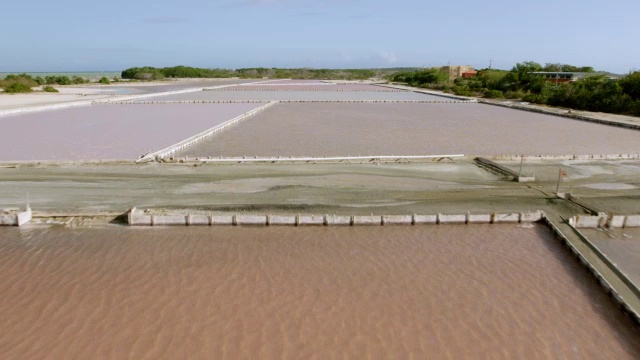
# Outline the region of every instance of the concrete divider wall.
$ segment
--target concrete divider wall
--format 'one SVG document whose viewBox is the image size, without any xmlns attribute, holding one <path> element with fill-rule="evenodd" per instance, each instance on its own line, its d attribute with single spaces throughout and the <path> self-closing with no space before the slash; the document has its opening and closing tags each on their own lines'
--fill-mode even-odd
<svg viewBox="0 0 640 360">
<path fill-rule="evenodd" d="M 626 128 L 636 130 L 640 130 L 640 125 L 631 123 L 600 119 L 586 115 L 580 115 L 572 113 L 560 113 L 542 108 L 526 106 L 510 103 L 508 104 L 498 103 L 490 101 L 480 100 L 480 103 L 525 111 L 533 112 L 562 117 L 597 123 L 606 125 Z"/>
<path fill-rule="evenodd" d="M 93 102 L 92 100 L 81 100 L 77 101 L 73 101 L 64 103 L 47 105 L 33 106 L 15 109 L 0 110 L 0 117 L 6 116 L 17 115 L 27 113 L 47 111 L 63 109 L 76 107 L 80 107 L 91 106 Z"/>
<path fill-rule="evenodd" d="M 640 227 L 640 215 L 624 215 L 606 214 L 602 213 L 594 216 L 578 215 L 569 219 L 569 224 L 575 228 L 605 228 L 603 227 L 615 228 Z"/>
<path fill-rule="evenodd" d="M 526 156 L 518 155 L 497 155 L 489 157 L 494 160 L 513 161 L 520 161 L 522 157 L 526 161 L 542 160 L 541 161 L 549 160 L 553 161 L 558 160 L 629 160 L 640 159 L 640 154 L 584 154 L 580 155 L 572 154 L 566 154 L 562 155 L 524 155 Z"/>
<path fill-rule="evenodd" d="M 128 214 L 128 224 L 134 226 L 140 225 L 147 226 L 170 225 L 246 225 L 273 226 L 281 225 L 298 226 L 323 226 L 346 225 L 352 226 L 363 225 L 375 225 L 380 226 L 401 225 L 438 224 L 473 224 L 510 222 L 514 223 L 523 222 L 536 222 L 542 219 L 544 214 L 540 211 L 521 213 L 463 214 L 411 215 L 321 215 L 265 215 L 243 214 L 218 214 L 214 215 L 166 214 L 157 215 L 147 214 L 133 207 Z"/>
<path fill-rule="evenodd" d="M 640 215 L 627 215 L 625 221 L 625 227 L 640 227 Z"/>
<path fill-rule="evenodd" d="M 462 224 L 467 223 L 467 215 L 450 215 L 438 214 L 437 217 L 437 223 L 440 224 Z"/>
<path fill-rule="evenodd" d="M 197 158 L 184 157 L 179 160 L 186 162 L 195 161 L 209 163 L 269 163 L 292 162 L 331 162 L 354 161 L 377 162 L 396 162 L 402 160 L 435 160 L 459 158 L 464 157 L 464 154 L 450 154 L 446 155 L 418 155 L 396 156 L 377 155 L 367 156 L 332 157 L 276 157 L 260 158 L 256 157 L 210 158 Z"/>
<path fill-rule="evenodd" d="M 158 151 L 147 154 L 136 162 L 149 161 L 165 157 L 195 143 L 236 123 L 242 120 L 252 116 L 278 103 L 277 101 L 274 101 L 252 110 L 216 126 L 199 133 L 180 142 Z"/>
<path fill-rule="evenodd" d="M 405 86 L 386 84 L 374 84 L 372 85 L 388 88 L 401 90 L 410 91 L 418 93 L 422 93 L 426 94 L 459 100 L 463 100 L 469 102 L 476 103 L 479 101 L 475 98 L 455 95 L 453 94 L 448 94 L 440 92 L 428 90 L 417 89 Z"/>
<path fill-rule="evenodd" d="M 242 99 L 240 100 L 163 100 L 131 101 L 125 100 L 113 101 L 106 103 L 95 103 L 92 105 L 150 105 L 173 104 L 212 104 L 235 103 L 265 103 L 273 101 L 277 101 L 281 103 L 425 103 L 423 104 L 432 103 L 450 103 L 463 104 L 474 103 L 470 101 L 454 100 L 402 100 L 398 99 L 380 100 L 310 100 L 258 100 Z"/>
<path fill-rule="evenodd" d="M 0 226 L 21 226 L 26 224 L 31 221 L 32 217 L 32 211 L 29 207 L 24 211 L 22 211 L 8 214 L 4 214 L 0 215 Z"/>
</svg>

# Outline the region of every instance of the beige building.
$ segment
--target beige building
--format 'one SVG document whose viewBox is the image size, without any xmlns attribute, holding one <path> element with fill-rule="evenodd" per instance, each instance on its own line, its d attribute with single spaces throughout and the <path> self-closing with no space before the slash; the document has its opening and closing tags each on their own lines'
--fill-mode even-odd
<svg viewBox="0 0 640 360">
<path fill-rule="evenodd" d="M 454 80 L 455 78 L 462 77 L 468 77 L 473 76 L 477 73 L 472 66 L 466 65 L 468 66 L 445 66 L 441 67 L 441 70 L 449 73 L 449 80 Z"/>
</svg>

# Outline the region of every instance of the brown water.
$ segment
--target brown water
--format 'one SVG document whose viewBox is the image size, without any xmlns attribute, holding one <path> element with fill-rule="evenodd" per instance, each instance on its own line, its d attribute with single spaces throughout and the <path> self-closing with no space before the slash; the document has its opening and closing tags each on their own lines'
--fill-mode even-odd
<svg viewBox="0 0 640 360">
<path fill-rule="evenodd" d="M 174 144 L 262 105 L 260 104 L 233 103 L 235 104 L 170 104 L 148 105 L 99 105 L 25 114 L 0 118 L 0 156 L 1 161 L 20 160 L 87 160 L 110 159 L 136 159 L 151 150 L 156 151 Z"/>
<path fill-rule="evenodd" d="M 558 117 L 479 104 L 364 103 L 295 103 L 277 105 L 251 119 L 184 150 L 180 155 L 197 156 L 273 156 L 422 155 L 454 154 L 477 155 L 524 155 L 600 154 L 640 153 L 640 131 L 630 130 Z"/>
<path fill-rule="evenodd" d="M 639 333 L 588 274 L 540 224 L 528 229 L 511 225 L 444 226 L 347 228 L 179 228 L 147 229 L 114 228 L 102 229 L 0 229 L 0 301 L 0 358 L 133 358 L 137 359 L 176 358 L 336 358 L 591 358 L 636 359 L 640 357 Z"/>
</svg>

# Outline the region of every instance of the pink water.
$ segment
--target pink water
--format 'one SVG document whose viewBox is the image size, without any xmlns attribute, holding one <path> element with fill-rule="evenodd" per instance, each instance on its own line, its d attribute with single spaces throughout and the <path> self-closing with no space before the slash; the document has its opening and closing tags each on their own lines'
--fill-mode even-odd
<svg viewBox="0 0 640 360">
<path fill-rule="evenodd" d="M 0 126 L 4 129 L 0 133 L 0 161 L 47 160 L 81 160 L 124 159 L 135 160 L 147 152 L 160 150 L 260 106 L 262 104 L 240 104 L 169 104 L 147 105 L 100 105 L 26 114 L 0 118 Z"/>
<path fill-rule="evenodd" d="M 631 130 L 564 118 L 479 104 L 383 103 L 293 103 L 279 104 L 244 122 L 183 151 L 180 155 L 197 156 L 302 156 L 441 155 L 446 154 L 485 155 L 574 155 L 640 153 L 640 132 Z M 388 93 L 400 95 L 405 93 Z"/>
</svg>

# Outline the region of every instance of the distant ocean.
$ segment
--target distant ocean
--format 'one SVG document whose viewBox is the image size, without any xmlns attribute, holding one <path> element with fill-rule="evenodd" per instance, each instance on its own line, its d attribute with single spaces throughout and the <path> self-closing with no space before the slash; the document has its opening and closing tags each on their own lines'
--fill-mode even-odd
<svg viewBox="0 0 640 360">
<path fill-rule="evenodd" d="M 67 77 L 77 76 L 94 80 L 102 78 L 103 76 L 111 79 L 114 77 L 120 77 L 121 73 L 120 71 L 97 71 L 93 72 L 0 72 L 0 79 L 4 79 L 8 75 L 12 74 L 25 73 L 34 77 L 39 76 L 43 77 L 48 76 L 69 76 Z"/>
</svg>

